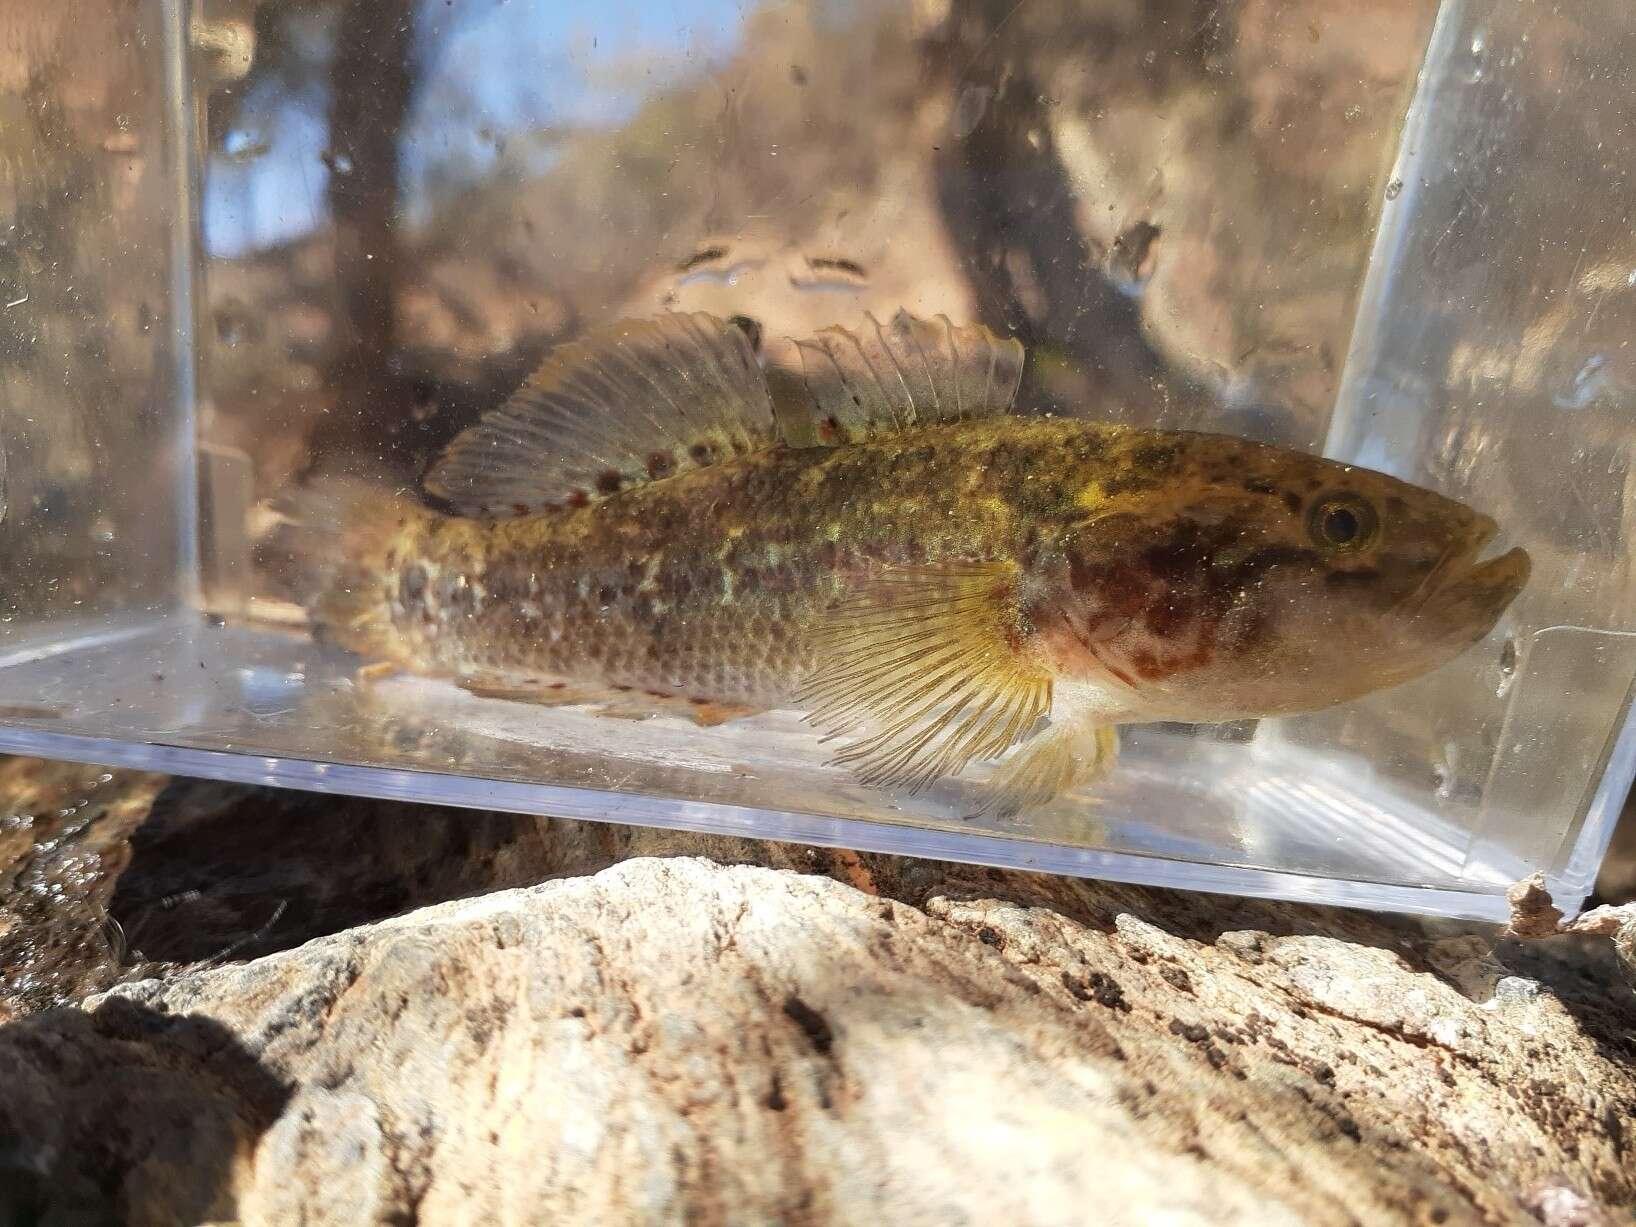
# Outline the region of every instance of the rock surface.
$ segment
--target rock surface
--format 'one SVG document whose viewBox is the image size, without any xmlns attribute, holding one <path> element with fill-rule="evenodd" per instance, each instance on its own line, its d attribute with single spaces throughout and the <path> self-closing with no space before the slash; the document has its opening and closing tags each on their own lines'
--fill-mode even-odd
<svg viewBox="0 0 1636 1227">
<path fill-rule="evenodd" d="M 78 1008 L 47 1011 L 0 1028 L 0 1168 L 14 1213 L 54 1221 L 329 1223 L 959 1222 L 1145 1224 L 1623 1223 L 1636 1195 L 1629 1122 L 1636 1113 L 1636 1005 L 1592 947 L 1493 945 L 1467 929 L 1438 933 L 1357 916 L 880 858 L 813 853 L 814 864 L 848 880 L 687 858 L 629 860 L 597 874 L 437 905 L 247 963 L 125 985 Z"/>
</svg>

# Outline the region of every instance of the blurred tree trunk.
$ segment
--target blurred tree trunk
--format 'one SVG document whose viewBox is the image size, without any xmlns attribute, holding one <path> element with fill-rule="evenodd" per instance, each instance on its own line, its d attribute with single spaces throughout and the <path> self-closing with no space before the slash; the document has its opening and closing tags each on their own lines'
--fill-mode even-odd
<svg viewBox="0 0 1636 1227">
<path fill-rule="evenodd" d="M 950 93 L 951 139 L 941 146 L 937 160 L 938 192 L 948 232 L 962 258 L 985 324 L 1016 336 L 1034 353 L 1078 369 L 1081 394 L 1129 401 L 1161 395 L 1179 400 L 1196 394 L 1144 337 L 1139 304 L 1122 292 L 1104 272 L 1104 261 L 1081 230 L 1076 214 L 1076 191 L 1057 153 L 1041 86 L 1014 44 L 1016 0 L 953 0 L 943 38 L 932 44 L 933 71 Z M 1073 412 L 1073 406 L 1055 405 L 1045 389 L 1036 387 L 1028 400 L 1041 407 Z"/>
<path fill-rule="evenodd" d="M 341 339 L 326 380 L 335 397 L 329 413 L 319 422 L 310 441 L 313 467 L 331 468 L 358 460 L 382 462 L 379 440 L 390 433 L 404 397 L 394 370 L 396 282 L 400 272 L 397 231 L 402 131 L 415 86 L 412 0 L 354 0 L 341 11 L 331 76 L 331 92 L 328 200 L 335 232 L 335 278 Z"/>
</svg>

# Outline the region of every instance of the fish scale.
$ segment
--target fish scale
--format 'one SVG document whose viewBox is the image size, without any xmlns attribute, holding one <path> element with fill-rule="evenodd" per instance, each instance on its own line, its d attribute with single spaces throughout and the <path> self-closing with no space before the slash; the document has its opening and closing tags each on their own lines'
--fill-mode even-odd
<svg viewBox="0 0 1636 1227">
<path fill-rule="evenodd" d="M 842 593 L 845 575 L 877 566 L 1027 558 L 1028 528 L 1039 516 L 1019 513 L 1017 503 L 1039 504 L 1041 493 L 1017 474 L 1039 470 L 1083 436 L 1111 434 L 1119 429 L 1061 421 L 1019 422 L 1000 439 L 991 421 L 930 428 L 905 438 L 848 447 L 779 450 L 644 486 L 588 507 L 489 523 L 455 518 L 421 519 L 398 552 L 403 563 L 380 576 L 381 599 L 390 607 L 392 626 L 415 657 L 449 673 L 585 675 L 634 687 L 657 687 L 729 702 L 778 705 L 791 701 L 814 665 L 813 625 Z M 404 573 L 425 572 L 428 581 L 405 585 Z M 1064 515 L 1080 514 L 1057 486 Z"/>
</svg>

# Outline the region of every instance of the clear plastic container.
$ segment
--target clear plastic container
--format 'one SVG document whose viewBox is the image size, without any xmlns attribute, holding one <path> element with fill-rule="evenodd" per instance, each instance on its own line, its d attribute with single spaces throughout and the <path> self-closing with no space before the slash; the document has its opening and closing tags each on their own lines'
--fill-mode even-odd
<svg viewBox="0 0 1636 1227">
<path fill-rule="evenodd" d="M 393 0 L 373 5 L 88 0 L 0 14 L 0 460 L 0 748 L 301 787 L 824 843 L 1180 886 L 1475 917 L 1503 917 L 1507 886 L 1537 870 L 1566 909 L 1583 901 L 1636 766 L 1636 570 L 1636 218 L 1636 9 L 1602 0 L 1560 11 L 1481 0 L 1341 8 L 1322 4 L 1027 4 L 926 0 L 793 4 Z M 1488 639 L 1430 676 L 1312 716 L 1230 725 L 1128 728 L 1119 772 L 1095 791 L 1013 819 L 970 817 L 956 790 L 901 797 L 860 787 L 794 711 L 704 729 L 666 717 L 636 723 L 477 697 L 432 679 L 356 680 L 358 660 L 312 642 L 262 562 L 270 496 L 314 471 L 350 469 L 409 484 L 451 435 L 509 392 L 552 345 L 600 322 L 682 308 L 755 319 L 775 356 L 779 339 L 903 307 L 1009 329 L 1030 349 L 1022 401 L 1037 410 L 1250 436 L 1375 467 L 1481 506 L 1534 558 L 1534 578 Z"/>
</svg>

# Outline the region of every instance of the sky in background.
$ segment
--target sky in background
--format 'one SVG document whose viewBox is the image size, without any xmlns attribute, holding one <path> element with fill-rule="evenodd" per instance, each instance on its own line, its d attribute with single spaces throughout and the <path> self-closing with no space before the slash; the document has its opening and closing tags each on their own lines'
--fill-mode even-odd
<svg viewBox="0 0 1636 1227">
<path fill-rule="evenodd" d="M 521 169 L 537 171 L 550 161 L 553 131 L 624 123 L 653 92 L 713 66 L 732 50 L 751 0 L 419 0 L 414 51 L 421 69 L 402 147 L 402 206 L 411 223 L 423 219 L 438 191 L 452 189 L 490 173 L 502 158 Z M 237 123 L 211 151 L 207 164 L 203 208 L 204 238 L 209 255 L 230 257 L 298 238 L 323 222 L 328 178 L 327 85 L 294 89 L 282 74 L 253 75 Z M 295 32 L 298 54 L 317 62 L 307 79 L 323 82 L 322 62 L 332 47 L 333 22 L 314 17 Z"/>
</svg>

